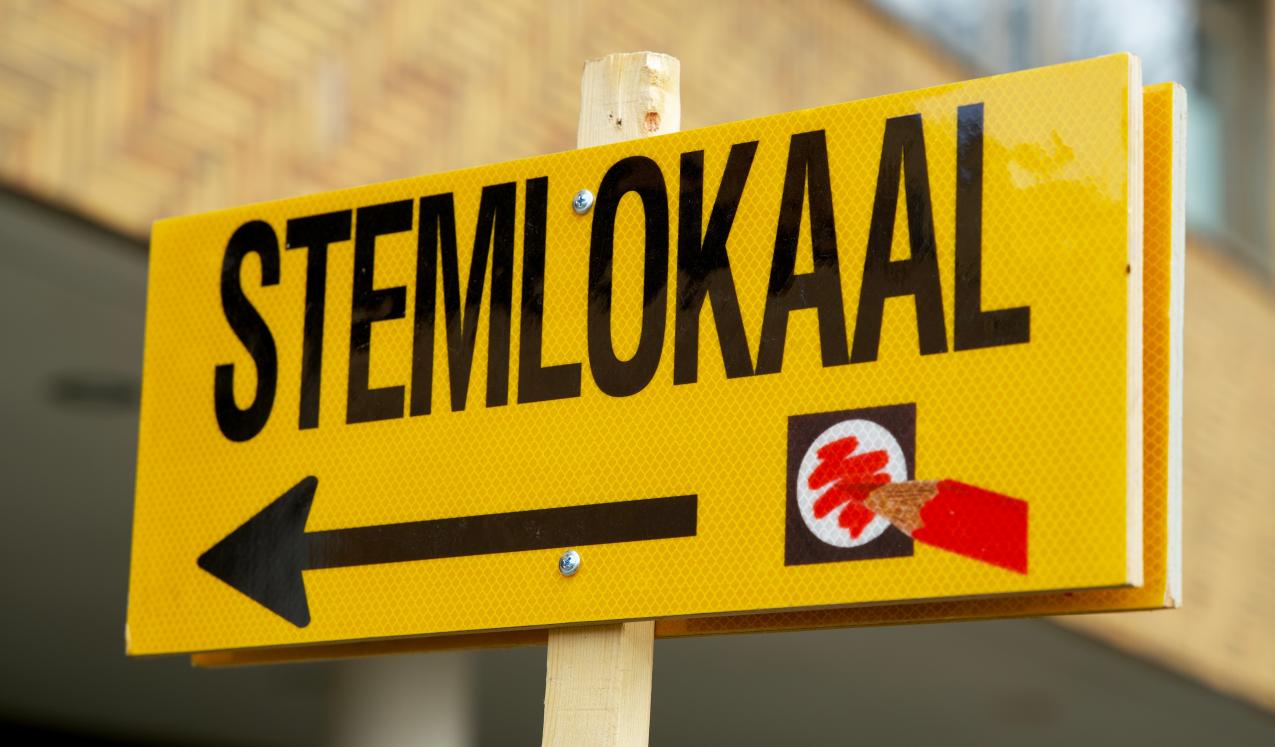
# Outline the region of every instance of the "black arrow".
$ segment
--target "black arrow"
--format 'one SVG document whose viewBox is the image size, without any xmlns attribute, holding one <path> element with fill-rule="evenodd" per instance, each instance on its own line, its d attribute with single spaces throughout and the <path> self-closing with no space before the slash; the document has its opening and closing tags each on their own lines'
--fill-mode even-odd
<svg viewBox="0 0 1275 747">
<path fill-rule="evenodd" d="M 317 486 L 317 477 L 307 476 L 199 557 L 198 566 L 300 628 L 309 624 L 310 616 L 302 572 L 309 570 L 610 543 L 694 536 L 697 530 L 697 495 L 686 495 L 312 532 L 304 531 Z"/>
</svg>

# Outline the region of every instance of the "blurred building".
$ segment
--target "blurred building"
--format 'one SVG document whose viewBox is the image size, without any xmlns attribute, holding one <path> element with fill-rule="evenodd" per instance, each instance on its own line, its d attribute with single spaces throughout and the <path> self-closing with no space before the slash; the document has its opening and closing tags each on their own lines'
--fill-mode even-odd
<svg viewBox="0 0 1275 747">
<path fill-rule="evenodd" d="M 652 48 L 681 58 L 684 129 L 1128 49 L 1142 56 L 1146 81 L 1183 81 L 1190 95 L 1189 223 L 1185 438 L 1186 605 L 1179 611 L 1042 622 L 1004 622 L 661 643 L 657 651 L 654 744 L 795 742 L 837 733 L 911 741 L 940 733 L 953 743 L 1191 742 L 1275 743 L 1275 590 L 1266 576 L 1275 566 L 1275 257 L 1269 217 L 1275 207 L 1275 13 L 1261 0 L 805 0 L 787 3 L 648 0 L 638 3 L 496 1 L 0 0 L 0 508 L 0 734 L 35 737 L 63 731 L 93 740 L 242 744 L 388 743 L 431 721 L 433 743 L 534 743 L 538 736 L 544 651 L 503 651 L 204 673 L 175 660 L 126 661 L 122 653 L 148 231 L 156 218 L 573 148 L 582 61 L 611 52 Z M 858 719 L 830 732 L 824 719 Z M 870 672 L 873 689 L 845 672 Z"/>
</svg>

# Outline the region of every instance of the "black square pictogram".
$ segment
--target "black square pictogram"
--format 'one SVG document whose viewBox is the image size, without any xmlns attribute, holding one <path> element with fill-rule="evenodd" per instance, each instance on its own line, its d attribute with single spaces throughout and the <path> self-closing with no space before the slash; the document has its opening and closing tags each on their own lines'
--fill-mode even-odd
<svg viewBox="0 0 1275 747">
<path fill-rule="evenodd" d="M 799 497 L 801 464 L 814 444 L 833 429 L 855 421 L 868 421 L 885 430 L 897 445 L 906 466 L 906 480 L 915 480 L 916 404 L 902 404 L 790 416 L 788 426 L 786 532 L 785 543 L 785 565 L 794 565 L 911 556 L 913 552 L 913 539 L 893 526 L 888 526 L 875 537 L 856 546 L 846 547 L 831 544 L 818 536 L 803 516 Z"/>
</svg>

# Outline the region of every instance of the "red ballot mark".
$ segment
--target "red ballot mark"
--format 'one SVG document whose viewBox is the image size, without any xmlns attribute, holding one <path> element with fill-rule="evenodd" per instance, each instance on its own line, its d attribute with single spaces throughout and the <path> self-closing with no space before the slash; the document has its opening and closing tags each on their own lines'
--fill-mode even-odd
<svg viewBox="0 0 1275 747">
<path fill-rule="evenodd" d="M 814 503 L 813 514 L 820 520 L 839 507 L 838 524 L 849 531 L 851 537 L 857 539 L 876 515 L 863 504 L 873 489 L 890 482 L 890 475 L 883 471 L 890 460 L 885 450 L 874 450 L 859 454 L 854 453 L 859 446 L 858 438 L 851 436 L 830 442 L 817 451 L 819 463 L 806 482 L 811 490 L 818 490 L 832 483 Z"/>
</svg>

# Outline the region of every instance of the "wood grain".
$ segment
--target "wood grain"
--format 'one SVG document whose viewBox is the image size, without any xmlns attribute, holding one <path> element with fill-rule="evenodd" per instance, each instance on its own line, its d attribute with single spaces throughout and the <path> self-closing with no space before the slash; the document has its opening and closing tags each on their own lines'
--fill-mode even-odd
<svg viewBox="0 0 1275 747">
<path fill-rule="evenodd" d="M 582 74 L 581 106 L 576 147 L 589 147 L 679 131 L 681 122 L 680 91 L 680 62 L 672 56 L 651 52 L 614 54 L 588 61 Z"/>
<path fill-rule="evenodd" d="M 543 742 L 546 747 L 576 747 L 580 745 L 603 747 L 643 747 L 648 744 L 653 661 L 654 622 L 645 621 L 611 625 L 554 629 L 549 632 Z"/>
</svg>

